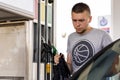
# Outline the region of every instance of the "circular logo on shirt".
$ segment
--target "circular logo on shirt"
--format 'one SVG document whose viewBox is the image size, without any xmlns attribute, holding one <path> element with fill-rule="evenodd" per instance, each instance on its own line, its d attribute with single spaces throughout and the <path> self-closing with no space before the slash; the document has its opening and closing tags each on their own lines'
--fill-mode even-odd
<svg viewBox="0 0 120 80">
<path fill-rule="evenodd" d="M 79 67 L 84 63 L 91 57 L 93 56 L 94 48 L 93 50 L 93 45 L 87 40 L 83 40 L 79 42 L 74 46 L 72 53 L 73 59 L 73 61 L 74 65 Z"/>
</svg>

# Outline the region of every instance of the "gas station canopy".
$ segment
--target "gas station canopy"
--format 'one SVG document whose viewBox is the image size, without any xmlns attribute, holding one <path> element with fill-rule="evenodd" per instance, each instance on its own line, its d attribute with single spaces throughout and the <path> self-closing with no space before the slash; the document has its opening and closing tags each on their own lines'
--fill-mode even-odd
<svg viewBox="0 0 120 80">
<path fill-rule="evenodd" d="M 13 6 L 3 3 L 0 2 L 0 22 L 3 21 L 16 20 L 29 20 L 34 18 L 34 17 L 33 13 L 19 8 Z"/>
</svg>

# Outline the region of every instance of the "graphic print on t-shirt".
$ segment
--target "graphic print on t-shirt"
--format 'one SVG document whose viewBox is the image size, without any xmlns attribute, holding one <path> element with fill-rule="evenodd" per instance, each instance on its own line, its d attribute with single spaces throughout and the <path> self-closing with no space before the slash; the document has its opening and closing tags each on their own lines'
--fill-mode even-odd
<svg viewBox="0 0 120 80">
<path fill-rule="evenodd" d="M 92 57 L 94 52 L 93 44 L 91 44 L 91 42 L 87 40 L 84 40 L 80 41 L 74 46 L 72 51 L 73 61 L 73 65 L 77 67 L 78 67 L 82 66 L 83 62 L 84 64 L 88 59 Z"/>
</svg>

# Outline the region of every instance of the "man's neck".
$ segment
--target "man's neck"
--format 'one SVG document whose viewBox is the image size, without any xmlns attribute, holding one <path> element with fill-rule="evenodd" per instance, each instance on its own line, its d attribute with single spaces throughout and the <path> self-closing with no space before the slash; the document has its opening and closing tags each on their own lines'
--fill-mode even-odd
<svg viewBox="0 0 120 80">
<path fill-rule="evenodd" d="M 88 26 L 83 32 L 79 33 L 79 34 L 83 35 L 88 33 L 89 32 L 93 29 L 91 26 Z"/>
</svg>

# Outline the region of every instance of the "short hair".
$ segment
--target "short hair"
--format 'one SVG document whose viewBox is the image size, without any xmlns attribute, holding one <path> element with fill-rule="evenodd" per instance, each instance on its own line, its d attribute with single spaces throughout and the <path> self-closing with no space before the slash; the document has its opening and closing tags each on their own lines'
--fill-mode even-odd
<svg viewBox="0 0 120 80">
<path fill-rule="evenodd" d="M 80 3 L 78 3 L 73 6 L 72 11 L 73 12 L 77 13 L 81 13 L 85 11 L 88 11 L 91 16 L 91 12 L 90 9 L 88 5 L 82 2 Z"/>
</svg>

